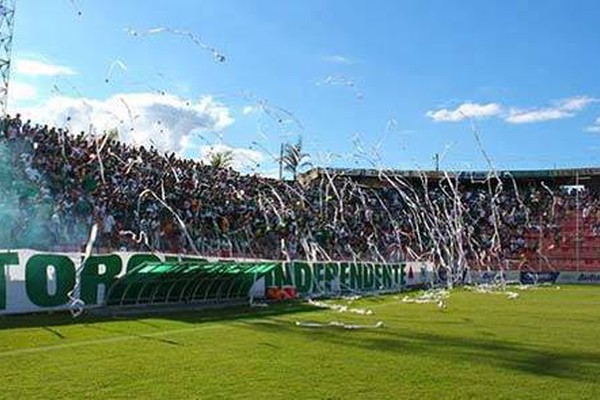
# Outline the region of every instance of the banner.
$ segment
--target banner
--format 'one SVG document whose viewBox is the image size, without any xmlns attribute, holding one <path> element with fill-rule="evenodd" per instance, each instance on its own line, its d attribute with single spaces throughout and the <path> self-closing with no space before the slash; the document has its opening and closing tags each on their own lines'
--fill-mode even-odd
<svg viewBox="0 0 600 400">
<path fill-rule="evenodd" d="M 600 272 L 561 272 L 557 279 L 556 283 L 565 284 L 596 284 L 600 285 Z"/>
<path fill-rule="evenodd" d="M 197 260 L 212 261 L 217 259 L 150 253 L 114 253 L 90 256 L 82 265 L 83 253 L 48 253 L 26 250 L 0 251 L 0 314 L 11 314 L 63 310 L 67 309 L 72 298 L 79 299 L 85 303 L 85 307 L 97 307 L 103 303 L 106 291 L 117 279 L 133 268 L 147 261 L 192 261 Z M 350 262 L 334 262 L 320 263 L 298 262 L 282 263 L 251 290 L 251 296 L 260 297 L 268 287 L 294 286 L 299 295 L 320 296 L 374 292 L 396 291 L 406 287 L 421 286 L 440 278 L 435 276 L 433 265 L 429 263 L 412 262 L 392 264 L 385 264 Z M 554 282 L 561 283 L 600 284 L 600 272 L 562 272 L 533 273 L 510 271 L 504 273 L 504 280 L 515 281 L 519 278 L 523 284 Z M 476 283 L 493 282 L 499 278 L 497 272 L 472 272 L 472 281 Z"/>
<path fill-rule="evenodd" d="M 102 305 L 106 291 L 120 277 L 128 271 L 144 262 L 211 260 L 215 259 L 152 253 L 114 253 L 90 256 L 82 265 L 83 253 L 48 253 L 25 249 L 21 250 L 0 251 L 0 314 L 11 314 L 49 311 L 66 310 L 73 298 L 82 300 L 87 308 Z M 319 295 L 373 291 L 388 291 L 397 290 L 405 286 L 406 264 L 342 263 L 314 263 L 294 262 L 283 263 L 265 278 L 265 282 L 255 287 L 251 295 L 257 297 L 269 286 L 279 286 L 292 285 L 297 287 L 297 292 L 301 295 Z M 415 270 L 408 285 L 421 283 L 427 280 L 427 274 L 420 271 L 431 270 L 431 267 L 423 268 L 412 262 L 411 267 Z"/>
<path fill-rule="evenodd" d="M 265 284 L 266 288 L 274 286 L 282 288 L 286 286 L 294 286 L 298 294 L 302 296 L 321 296 L 373 292 L 397 291 L 405 286 L 405 264 L 397 264 L 366 263 L 358 262 L 331 262 L 323 263 L 295 262 L 289 263 L 283 263 L 270 274 L 265 276 Z"/>
<path fill-rule="evenodd" d="M 521 281 L 521 273 L 518 271 L 513 271 L 509 270 L 507 271 L 470 271 L 470 277 L 472 283 L 481 284 L 496 284 L 501 282 L 505 282 L 512 283 Z"/>
<path fill-rule="evenodd" d="M 533 285 L 531 284 L 550 283 L 556 283 L 558 278 L 561 273 L 559 272 L 526 272 L 522 271 L 520 276 L 520 280 L 522 284 Z"/>
<path fill-rule="evenodd" d="M 72 297 L 82 300 L 88 308 L 101 305 L 107 289 L 121 276 L 131 269 L 147 261 L 181 261 L 206 259 L 199 257 L 181 257 L 173 255 L 150 253 L 115 253 L 90 256 L 82 266 L 83 253 L 48 253 L 29 250 L 12 250 L 10 251 L 0 251 L 0 314 L 10 314 L 62 310 L 67 309 L 70 301 L 69 293 L 76 289 Z"/>
<path fill-rule="evenodd" d="M 437 278 L 434 273 L 433 263 L 421 262 L 406 262 L 404 267 L 405 273 L 406 286 L 410 287 L 413 286 L 418 286 L 433 282 L 437 280 Z"/>
</svg>

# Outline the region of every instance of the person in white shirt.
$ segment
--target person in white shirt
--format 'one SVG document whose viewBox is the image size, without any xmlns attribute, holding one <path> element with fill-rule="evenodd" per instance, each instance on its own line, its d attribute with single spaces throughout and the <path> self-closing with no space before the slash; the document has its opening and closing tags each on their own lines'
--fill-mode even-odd
<svg viewBox="0 0 600 400">
<path fill-rule="evenodd" d="M 103 245 L 108 248 L 112 250 L 113 244 L 113 230 L 116 223 L 114 218 L 111 213 L 107 213 L 104 217 L 102 223 L 103 227 L 102 231 L 103 235 Z"/>
</svg>

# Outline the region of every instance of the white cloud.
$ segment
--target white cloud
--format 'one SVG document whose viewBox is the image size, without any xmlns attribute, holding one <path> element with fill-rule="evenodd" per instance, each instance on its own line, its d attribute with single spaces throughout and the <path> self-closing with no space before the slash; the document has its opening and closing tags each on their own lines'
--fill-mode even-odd
<svg viewBox="0 0 600 400">
<path fill-rule="evenodd" d="M 15 70 L 17 74 L 32 76 L 49 76 L 70 75 L 74 75 L 77 73 L 72 68 L 36 60 L 18 59 L 15 63 Z"/>
<path fill-rule="evenodd" d="M 595 121 L 593 125 L 589 126 L 585 129 L 587 132 L 598 133 L 600 133 L 600 117 L 598 117 Z"/>
<path fill-rule="evenodd" d="M 502 107 L 496 103 L 480 104 L 467 102 L 462 104 L 455 109 L 446 109 L 446 108 L 435 111 L 429 111 L 425 114 L 436 122 L 456 122 L 471 118 L 476 118 L 478 119 L 491 117 L 499 115 L 502 111 Z"/>
<path fill-rule="evenodd" d="M 586 96 L 574 96 L 576 97 L 571 97 L 564 99 L 559 102 L 559 105 L 566 110 L 575 111 L 580 111 L 587 107 L 590 104 L 598 102 L 598 100 L 592 97 Z"/>
<path fill-rule="evenodd" d="M 599 99 L 588 97 L 590 96 L 576 96 L 561 100 L 558 102 L 558 106 L 566 110 L 573 111 L 581 111 L 590 104 L 594 103 L 599 101 Z"/>
<path fill-rule="evenodd" d="M 99 133 L 112 128 L 118 128 L 121 140 L 141 145 L 153 144 L 162 150 L 180 152 L 189 142 L 189 136 L 195 132 L 206 131 L 222 131 L 234 122 L 227 107 L 215 101 L 210 96 L 202 97 L 196 104 L 173 95 L 163 95 L 151 93 L 131 93 L 129 94 L 117 94 L 105 100 L 100 100 L 59 96 L 50 98 L 43 104 L 18 110 L 26 117 L 38 122 L 67 127 L 72 132 L 77 133 L 81 131 Z"/>
<path fill-rule="evenodd" d="M 211 155 L 217 153 L 221 153 L 229 151 L 232 153 L 232 167 L 237 170 L 244 171 L 260 169 L 261 165 L 265 160 L 266 158 L 264 154 L 255 150 L 244 148 L 237 148 L 222 144 L 216 144 L 214 145 L 204 145 L 199 147 L 199 158 L 207 162 L 209 162 Z"/>
<path fill-rule="evenodd" d="M 598 101 L 599 100 L 588 96 L 576 96 L 556 101 L 551 107 L 529 109 L 523 110 L 524 109 L 511 108 L 508 115 L 505 119 L 506 122 L 514 124 L 520 124 L 542 122 L 563 119 L 573 117 L 580 111 L 587 107 L 590 104 Z"/>
<path fill-rule="evenodd" d="M 248 115 L 253 113 L 258 110 L 257 109 L 257 108 L 253 106 L 244 106 L 242 110 L 243 115 Z"/>
<path fill-rule="evenodd" d="M 323 60 L 327 62 L 333 63 L 340 64 L 350 65 L 355 63 L 355 60 L 352 59 L 348 57 L 340 55 L 330 55 L 323 57 Z"/>
<path fill-rule="evenodd" d="M 36 87 L 30 84 L 14 80 L 9 83 L 9 103 L 28 100 L 32 100 L 38 97 L 38 91 Z"/>
<path fill-rule="evenodd" d="M 467 102 L 460 105 L 454 109 L 449 109 L 445 108 L 437 110 L 427 111 L 426 116 L 437 122 L 456 122 L 471 118 L 482 118 L 497 117 L 502 118 L 505 122 L 513 124 L 521 124 L 532 123 L 563 119 L 573 117 L 593 103 L 600 102 L 600 100 L 586 95 L 581 95 L 553 101 L 549 107 L 536 107 L 527 109 L 523 109 L 512 107 L 508 109 L 497 103 L 480 104 Z M 590 129 L 595 129 L 594 125 Z"/>
<path fill-rule="evenodd" d="M 574 113 L 564 110 L 547 108 L 549 109 L 542 109 L 526 111 L 517 109 L 511 109 L 505 121 L 514 124 L 520 124 L 542 122 L 553 120 L 568 118 L 574 116 Z"/>
</svg>

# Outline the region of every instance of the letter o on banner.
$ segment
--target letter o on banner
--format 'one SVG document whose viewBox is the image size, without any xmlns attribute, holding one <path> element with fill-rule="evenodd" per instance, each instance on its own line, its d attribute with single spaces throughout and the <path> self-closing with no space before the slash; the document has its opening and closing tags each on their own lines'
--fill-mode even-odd
<svg viewBox="0 0 600 400">
<path fill-rule="evenodd" d="M 69 257 L 61 255 L 39 254 L 29 258 L 26 265 L 26 288 L 27 294 L 32 303 L 41 307 L 51 307 L 63 305 L 69 301 L 68 297 L 68 293 L 74 288 L 76 276 L 74 263 Z M 54 267 L 56 284 L 54 293 L 50 294 L 48 290 L 48 270 L 50 266 Z"/>
</svg>

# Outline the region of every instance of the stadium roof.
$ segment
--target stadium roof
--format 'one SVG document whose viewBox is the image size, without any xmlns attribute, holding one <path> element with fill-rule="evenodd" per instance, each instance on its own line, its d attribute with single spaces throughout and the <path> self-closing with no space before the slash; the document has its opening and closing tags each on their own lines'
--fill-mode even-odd
<svg viewBox="0 0 600 400">
<path fill-rule="evenodd" d="M 520 180 L 526 181 L 545 180 L 559 184 L 574 184 L 578 181 L 587 181 L 592 180 L 600 182 L 600 167 L 592 167 L 588 168 L 559 169 L 539 170 L 499 170 L 494 172 L 488 171 L 446 171 L 424 170 L 357 169 L 353 168 L 314 168 L 304 173 L 299 175 L 299 180 L 306 183 L 326 174 L 332 176 L 343 176 L 358 179 L 366 180 L 379 179 L 380 176 L 397 177 L 408 179 L 420 179 L 424 177 L 433 181 L 443 179 L 446 177 L 456 178 L 469 181 L 481 181 L 495 175 L 501 178 Z"/>
</svg>

